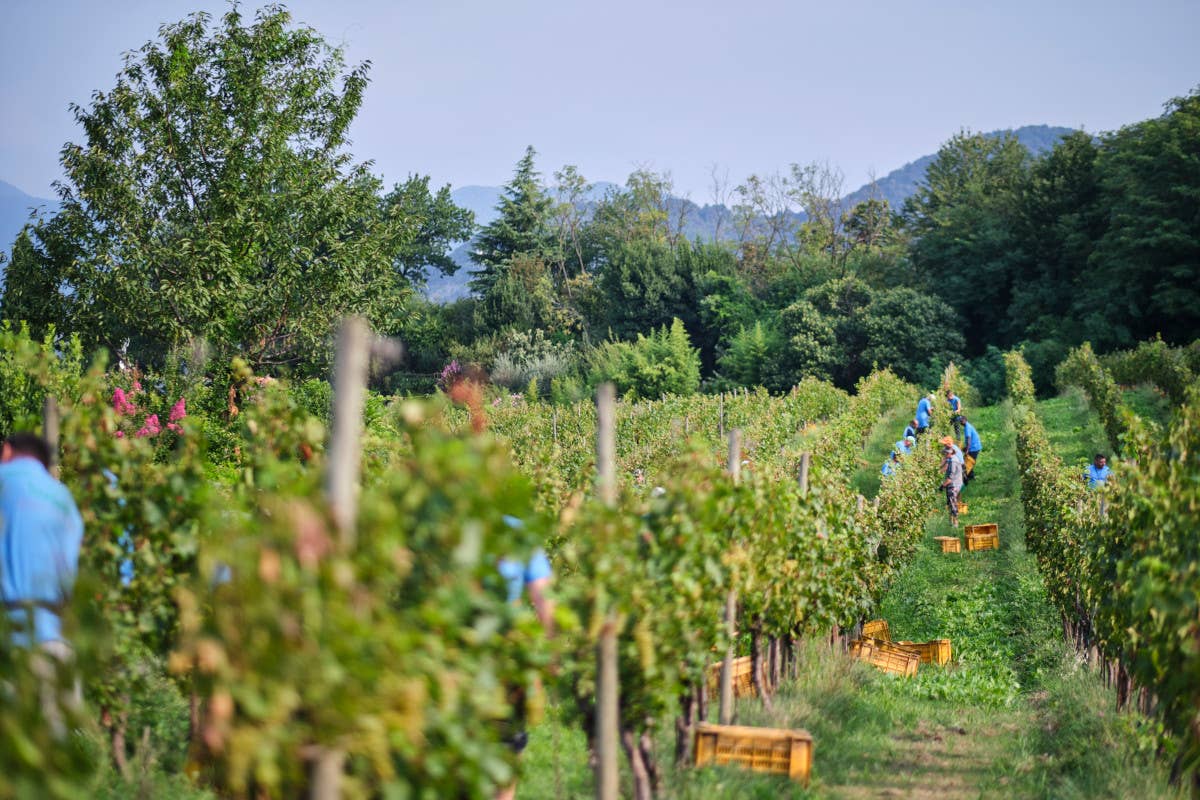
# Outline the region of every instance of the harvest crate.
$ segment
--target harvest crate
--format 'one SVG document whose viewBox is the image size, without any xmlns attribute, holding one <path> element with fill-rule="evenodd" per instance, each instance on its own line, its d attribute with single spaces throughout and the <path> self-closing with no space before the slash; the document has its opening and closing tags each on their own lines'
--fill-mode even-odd
<svg viewBox="0 0 1200 800">
<path fill-rule="evenodd" d="M 999 550 L 998 523 L 986 523 L 966 526 L 965 531 L 967 550 L 972 552 L 992 549 Z"/>
<path fill-rule="evenodd" d="M 895 644 L 917 650 L 921 664 L 934 664 L 943 665 L 951 661 L 951 641 L 947 639 L 936 639 L 925 642 L 900 641 Z"/>
<path fill-rule="evenodd" d="M 998 533 L 987 534 L 969 535 L 965 538 L 968 552 L 999 549 L 999 540 Z"/>
<path fill-rule="evenodd" d="M 813 752 L 813 738 L 807 731 L 718 725 L 702 722 L 696 725 L 694 753 L 696 766 L 717 765 L 737 765 L 753 771 L 787 775 L 791 780 L 807 785 L 811 769 Z"/>
<path fill-rule="evenodd" d="M 887 641 L 891 640 L 889 628 L 887 621 L 881 619 L 879 620 L 872 620 L 864 623 L 862 627 L 862 637 L 866 638 L 868 637 Z"/>
<path fill-rule="evenodd" d="M 752 660 L 750 656 L 742 656 L 734 659 L 732 663 L 732 683 L 735 697 L 745 697 L 756 696 L 756 691 L 753 685 L 752 674 Z M 722 663 L 718 662 L 710 666 L 707 680 L 709 698 L 719 698 Z"/>
<path fill-rule="evenodd" d="M 958 537 L 944 536 L 934 537 L 940 544 L 942 553 L 962 553 L 961 541 Z"/>
<path fill-rule="evenodd" d="M 866 661 L 884 672 L 910 677 L 916 674 L 920 660 L 918 652 L 914 649 L 878 639 L 863 638 L 850 642 L 849 649 L 850 655 L 860 660 Z"/>
<path fill-rule="evenodd" d="M 960 516 L 968 514 L 969 508 L 968 504 L 960 501 L 958 504 L 958 515 Z"/>
</svg>

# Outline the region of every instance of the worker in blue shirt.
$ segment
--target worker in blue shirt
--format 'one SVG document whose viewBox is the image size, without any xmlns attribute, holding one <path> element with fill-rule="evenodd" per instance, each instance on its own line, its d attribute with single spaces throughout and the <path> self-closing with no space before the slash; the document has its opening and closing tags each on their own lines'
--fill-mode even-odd
<svg viewBox="0 0 1200 800">
<path fill-rule="evenodd" d="M 896 470 L 899 465 L 897 452 L 893 450 L 890 455 L 890 456 L 883 464 L 881 468 L 881 472 L 883 476 L 890 476 L 895 474 Z"/>
<path fill-rule="evenodd" d="M 913 419 L 906 427 L 903 434 L 905 439 L 911 437 L 915 439 L 917 432 L 917 420 Z"/>
<path fill-rule="evenodd" d="M 908 442 L 907 438 L 896 441 L 894 444 L 893 450 L 900 455 L 908 455 L 912 449 Z"/>
<path fill-rule="evenodd" d="M 974 478 L 973 472 L 982 449 L 981 440 L 977 431 L 962 414 L 955 419 L 962 427 L 962 449 L 965 453 L 965 480 L 969 482 Z"/>
<path fill-rule="evenodd" d="M 509 557 L 500 559 L 497 569 L 505 583 L 507 601 L 511 604 L 519 604 L 527 592 L 535 612 L 547 635 L 553 634 L 553 603 L 547 594 L 553 573 L 549 559 L 541 548 L 536 548 L 527 560 Z M 525 722 L 525 692 L 523 688 L 515 690 L 510 698 L 514 709 L 514 717 L 505 723 L 504 738 L 509 747 L 519 756 L 529 743 Z M 516 781 L 509 785 L 501 788 L 495 795 L 496 800 L 514 800 L 516 793 Z M 505 514 L 503 518 L 504 523 L 514 529 L 524 528 L 525 524 L 520 518 Z"/>
<path fill-rule="evenodd" d="M 960 432 L 959 424 L 957 420 L 958 416 L 962 413 L 962 405 L 961 401 L 951 389 L 947 389 L 945 393 L 947 401 L 950 407 L 951 417 L 956 438 Z"/>
<path fill-rule="evenodd" d="M 915 420 L 916 424 L 916 434 L 922 433 L 929 427 L 932 410 L 932 406 L 929 397 L 923 396 L 920 400 L 917 407 Z"/>
<path fill-rule="evenodd" d="M 1110 469 L 1107 465 L 1107 460 L 1105 455 L 1101 453 L 1097 453 L 1092 464 L 1088 465 L 1085 471 L 1084 476 L 1088 483 L 1089 489 L 1096 489 L 1105 487 L 1110 473 Z"/>
<path fill-rule="evenodd" d="M 67 488 L 49 473 L 50 449 L 42 438 L 32 433 L 16 433 L 7 438 L 0 449 L 0 591 L 14 632 L 13 643 L 20 646 L 35 645 L 55 656 L 64 656 L 70 653 L 63 638 L 61 614 L 68 601 L 75 581 L 83 532 L 81 516 Z"/>
</svg>

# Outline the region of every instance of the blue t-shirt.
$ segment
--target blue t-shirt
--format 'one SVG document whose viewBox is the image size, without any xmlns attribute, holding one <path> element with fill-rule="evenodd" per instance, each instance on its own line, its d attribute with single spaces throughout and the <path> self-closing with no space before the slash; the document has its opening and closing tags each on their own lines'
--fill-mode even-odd
<svg viewBox="0 0 1200 800">
<path fill-rule="evenodd" d="M 887 476 L 893 475 L 895 472 L 895 467 L 892 461 L 889 459 L 883 463 L 881 470 L 882 475 Z"/>
<path fill-rule="evenodd" d="M 904 433 L 904 437 L 906 438 L 911 436 L 914 437 L 916 436 L 916 430 L 911 424 L 905 427 Z"/>
<path fill-rule="evenodd" d="M 975 428 L 969 422 L 965 422 L 963 428 L 963 448 L 969 453 L 975 453 L 981 451 L 982 447 L 980 438 Z"/>
<path fill-rule="evenodd" d="M 520 600 L 524 593 L 525 587 L 533 582 L 552 577 L 551 565 L 544 551 L 540 548 L 535 550 L 528 561 L 506 558 L 499 561 L 498 570 L 505 582 L 507 601 L 511 603 Z"/>
<path fill-rule="evenodd" d="M 949 404 L 952 412 L 956 413 L 960 411 L 961 406 L 961 402 L 959 398 L 955 395 L 951 395 L 948 399 Z"/>
<path fill-rule="evenodd" d="M 1089 488 L 1095 488 L 1105 485 L 1111 469 L 1106 465 L 1102 468 L 1098 468 L 1093 464 L 1089 464 L 1085 472 L 1088 482 Z"/>
<path fill-rule="evenodd" d="M 918 404 L 915 417 L 919 427 L 929 427 L 931 409 L 929 401 L 927 397 L 922 397 Z"/>
<path fill-rule="evenodd" d="M 911 448 L 902 440 L 898 440 L 894 445 L 894 450 L 898 453 L 902 455 L 906 455 L 911 453 Z"/>
<path fill-rule="evenodd" d="M 20 629 L 26 629 L 28 611 L 23 608 L 11 608 L 13 604 L 36 603 L 33 613 L 33 642 L 38 643 L 62 639 L 61 620 L 54 608 L 66 603 L 75 580 L 83 532 L 82 519 L 68 490 L 35 459 L 19 456 L 13 460 L 0 465 L 0 591 L 13 624 Z M 30 637 L 24 631 L 14 634 L 13 644 L 27 645 Z"/>
</svg>

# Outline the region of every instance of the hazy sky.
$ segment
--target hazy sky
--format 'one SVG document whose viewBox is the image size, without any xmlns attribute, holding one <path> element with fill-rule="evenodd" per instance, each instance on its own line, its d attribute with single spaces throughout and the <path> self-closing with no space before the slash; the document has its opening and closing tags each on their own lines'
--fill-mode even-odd
<svg viewBox="0 0 1200 800">
<path fill-rule="evenodd" d="M 507 180 L 526 143 L 536 146 L 543 173 L 573 162 L 589 179 L 621 181 L 636 166 L 670 171 L 680 192 L 707 201 L 710 166 L 717 163 L 733 180 L 800 162 L 828 160 L 845 171 L 847 191 L 929 152 L 962 127 L 982 131 L 1042 123 L 1105 131 L 1158 114 L 1164 101 L 1200 85 L 1200 0 L 1055 2 L 1051 0 L 875 2 L 631 1 L 403 0 L 298 0 L 287 5 L 294 15 L 346 49 L 348 61 L 372 60 L 371 84 L 353 130 L 355 156 L 370 160 L 390 184 L 413 171 L 431 174 L 438 183 L 499 185 Z M 83 139 L 67 107 L 111 86 L 123 54 L 154 37 L 159 25 L 201 9 L 220 15 L 228 6 L 206 0 L 1 0 L 0 13 L 0 178 L 36 196 L 49 196 L 63 142 Z"/>
</svg>

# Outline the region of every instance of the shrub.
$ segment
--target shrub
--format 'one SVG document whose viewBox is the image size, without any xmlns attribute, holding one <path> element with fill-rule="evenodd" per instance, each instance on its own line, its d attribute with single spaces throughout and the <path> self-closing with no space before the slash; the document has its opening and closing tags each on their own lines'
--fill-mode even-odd
<svg viewBox="0 0 1200 800">
<path fill-rule="evenodd" d="M 635 342 L 606 342 L 595 350 L 591 359 L 590 381 L 594 385 L 607 381 L 613 382 L 620 393 L 643 398 L 656 398 L 666 394 L 692 394 L 698 389 L 700 381 L 700 362 L 698 350 L 692 346 L 682 322 L 676 317 L 669 328 L 665 326 L 647 336 L 639 334 Z"/>
</svg>

